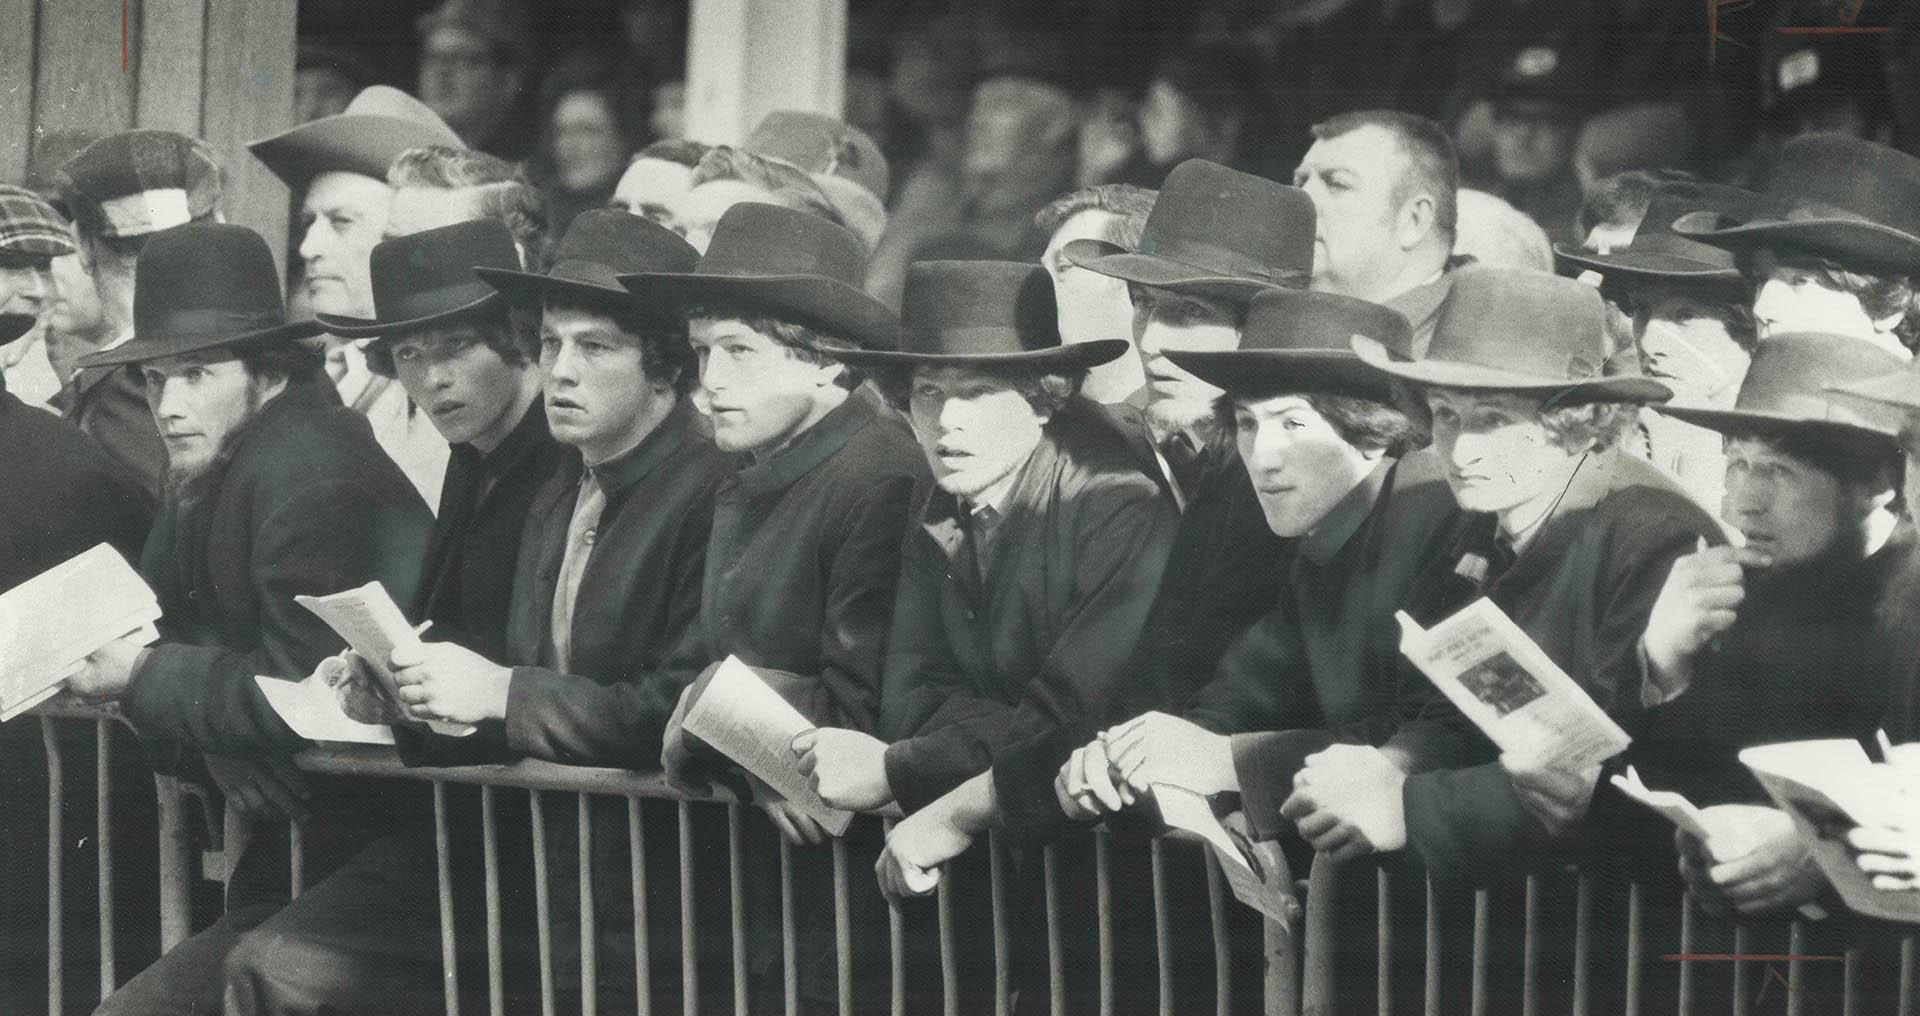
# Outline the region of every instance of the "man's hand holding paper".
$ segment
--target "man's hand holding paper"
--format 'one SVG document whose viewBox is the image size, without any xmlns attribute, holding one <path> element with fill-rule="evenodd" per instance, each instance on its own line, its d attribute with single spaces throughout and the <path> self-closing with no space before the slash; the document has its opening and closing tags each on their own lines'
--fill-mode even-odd
<svg viewBox="0 0 1920 1016">
<path fill-rule="evenodd" d="M 143 633 L 112 640 L 89 654 L 65 684 L 67 689 L 81 699 L 93 702 L 107 701 L 121 697 L 130 685 L 141 655 L 152 639 Z"/>
<path fill-rule="evenodd" d="M 395 697 L 409 716 L 417 720 L 468 724 L 505 719 L 512 671 L 454 643 L 434 642 L 395 646 L 388 659 L 396 686 Z"/>
</svg>

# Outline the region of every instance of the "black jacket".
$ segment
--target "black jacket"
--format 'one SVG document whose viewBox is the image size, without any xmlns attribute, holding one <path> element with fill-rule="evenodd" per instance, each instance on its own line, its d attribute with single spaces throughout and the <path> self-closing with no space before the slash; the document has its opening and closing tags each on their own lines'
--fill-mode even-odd
<svg viewBox="0 0 1920 1016">
<path fill-rule="evenodd" d="M 0 590 L 7 589 L 100 543 L 107 542 L 131 562 L 136 562 L 152 521 L 146 497 L 99 448 L 71 423 L 24 403 L 5 390 L 4 378 L 0 378 L 0 466 L 5 478 L 0 483 Z"/>
<path fill-rule="evenodd" d="M 99 366 L 79 369 L 61 399 L 66 417 L 93 438 L 134 484 L 143 491 L 150 506 L 159 502 L 167 464 L 167 454 L 143 391 L 127 366 Z"/>
</svg>

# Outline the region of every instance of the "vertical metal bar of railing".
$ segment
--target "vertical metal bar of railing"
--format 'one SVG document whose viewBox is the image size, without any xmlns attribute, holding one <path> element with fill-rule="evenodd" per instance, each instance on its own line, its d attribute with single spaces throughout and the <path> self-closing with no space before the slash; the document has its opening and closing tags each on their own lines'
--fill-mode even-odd
<svg viewBox="0 0 1920 1016">
<path fill-rule="evenodd" d="M 1065 1016 L 1065 993 L 1064 957 L 1061 938 L 1058 870 L 1056 848 L 1051 842 L 1042 846 L 1043 898 L 1049 980 L 1049 1009 L 1051 1016 Z"/>
<path fill-rule="evenodd" d="M 1637 881 L 1629 883 L 1628 900 L 1627 952 L 1625 976 L 1625 1016 L 1638 1016 L 1641 1006 L 1641 992 L 1644 943 L 1643 886 Z"/>
<path fill-rule="evenodd" d="M 1490 891 L 1484 887 L 1475 890 L 1472 932 L 1471 985 L 1470 1010 L 1473 1016 L 1487 1016 L 1490 916 Z"/>
<path fill-rule="evenodd" d="M 627 800 L 627 816 L 632 919 L 633 923 L 636 1009 L 638 1016 L 651 1016 L 651 996 L 650 948 L 648 922 L 645 845 L 642 833 L 642 804 L 640 798 L 630 796 Z"/>
<path fill-rule="evenodd" d="M 502 946 L 502 920 L 495 787 L 481 786 L 482 828 L 489 1010 L 491 1016 L 504 1016 L 504 980 Z"/>
<path fill-rule="evenodd" d="M 1269 1016 L 1298 1016 L 1300 1011 L 1299 972 L 1292 928 L 1271 917 L 1262 917 L 1263 953 L 1265 973 L 1263 984 L 1265 1014 Z"/>
<path fill-rule="evenodd" d="M 1805 954 L 1804 925 L 1800 920 L 1796 919 L 1791 922 L 1789 933 L 1788 962 L 1788 978 L 1786 1008 L 1787 1016 L 1801 1016 L 1805 994 L 1804 962 L 1800 957 Z"/>
<path fill-rule="evenodd" d="M 172 777 L 155 775 L 154 779 L 157 805 L 159 855 L 157 859 L 160 944 L 163 954 L 191 935 L 190 902 L 189 898 L 188 827 L 183 796 L 178 780 Z"/>
<path fill-rule="evenodd" d="M 743 810 L 740 804 L 731 801 L 727 806 L 730 952 L 731 956 L 731 988 L 735 1016 L 746 1016 L 748 1003 L 745 931 L 745 909 L 743 827 Z"/>
<path fill-rule="evenodd" d="M 680 877 L 680 907 L 682 1006 L 683 1016 L 698 1016 L 697 959 L 696 923 L 694 909 L 692 833 L 690 804 L 682 799 L 677 804 L 677 830 Z"/>
<path fill-rule="evenodd" d="M 954 916 L 952 912 L 951 865 L 944 871 L 937 890 L 937 913 L 939 954 L 941 971 L 943 1016 L 958 1016 L 960 1010 L 957 963 L 955 948 Z"/>
<path fill-rule="evenodd" d="M 289 868 L 289 899 L 296 898 L 304 891 L 304 838 L 303 827 L 300 822 L 290 820 L 288 824 Z"/>
<path fill-rule="evenodd" d="M 890 1016 L 905 1016 L 905 984 L 906 978 L 904 917 L 898 900 L 888 899 L 889 962 L 890 970 Z M 893 819 L 889 818 L 884 821 L 884 834 L 890 834 L 895 824 Z"/>
<path fill-rule="evenodd" d="M 1749 1000 L 1746 989 L 1746 972 L 1747 962 L 1742 958 L 1751 953 L 1750 933 L 1746 924 L 1737 924 L 1734 929 L 1734 952 L 1735 958 L 1731 964 L 1733 981 L 1732 992 L 1732 1011 L 1735 1016 L 1746 1016 L 1749 1009 Z"/>
<path fill-rule="evenodd" d="M 1341 904 L 1338 898 L 1339 865 L 1325 854 L 1315 853 L 1309 872 L 1304 930 L 1303 1012 L 1312 1016 L 1331 1012 L 1336 1003 L 1336 987 L 1334 983 L 1335 941 L 1337 912 Z"/>
<path fill-rule="evenodd" d="M 998 832 L 990 830 L 986 843 L 989 859 L 990 900 L 993 962 L 993 1006 L 995 1016 L 1008 1016 L 1010 1009 L 1010 965 L 1006 905 L 1004 859 Z"/>
<path fill-rule="evenodd" d="M 1858 1016 L 1862 952 L 1858 946 L 1845 949 L 1843 961 L 1842 1016 Z"/>
<path fill-rule="evenodd" d="M 1593 912 L 1593 887 L 1591 875 L 1583 869 L 1576 874 L 1575 927 L 1572 1016 L 1589 1016 L 1592 1007 L 1591 994 L 1591 963 Z"/>
<path fill-rule="evenodd" d="M 63 902 L 62 897 L 63 863 L 62 846 L 64 842 L 63 822 L 64 808 L 63 785 L 64 773 L 63 758 L 52 719 L 44 716 L 39 719 L 47 759 L 48 803 L 47 875 L 48 879 L 48 927 L 47 936 L 48 1014 L 59 1016 L 63 1011 Z"/>
<path fill-rule="evenodd" d="M 1898 989 L 1898 1016 L 1914 1016 L 1915 1008 L 1915 994 L 1916 968 L 1920 966 L 1920 941 L 1913 934 L 1902 937 L 1900 949 L 1900 981 Z"/>
<path fill-rule="evenodd" d="M 114 877 L 111 850 L 111 721 L 102 718 L 95 721 L 96 759 L 96 836 L 99 933 L 99 982 L 101 999 L 107 998 L 116 986 Z"/>
<path fill-rule="evenodd" d="M 577 837 L 579 913 L 578 935 L 580 955 L 579 970 L 582 1016 L 597 1016 L 597 924 L 594 903 L 592 870 L 593 864 L 592 797 L 583 792 L 577 795 Z"/>
<path fill-rule="evenodd" d="M 552 930 L 544 798 L 543 791 L 529 790 L 529 798 L 534 872 L 539 973 L 542 1016 L 554 1016 L 556 1008 L 554 986 Z"/>
<path fill-rule="evenodd" d="M 450 841 L 445 782 L 432 781 L 432 801 L 434 817 L 434 837 L 444 1005 L 447 1016 L 459 1016 L 459 995 L 450 858 Z"/>
<path fill-rule="evenodd" d="M 1096 904 L 1099 992 L 1099 1016 L 1112 1016 L 1114 1009 L 1114 965 L 1113 916 L 1110 849 L 1110 834 L 1103 828 L 1098 828 L 1093 835 L 1095 858 Z"/>
<path fill-rule="evenodd" d="M 1224 879 L 1216 859 L 1210 851 L 1203 851 L 1202 862 L 1206 876 L 1209 917 L 1214 954 L 1216 1011 L 1217 1016 L 1226 1016 L 1231 1010 L 1231 956 L 1226 919 Z"/>
<path fill-rule="evenodd" d="M 1524 885 L 1522 980 L 1522 1016 L 1536 1016 L 1539 1008 L 1538 995 L 1539 974 L 1540 876 L 1530 872 L 1525 876 Z"/>
<path fill-rule="evenodd" d="M 1440 966 L 1440 935 L 1438 897 L 1430 874 L 1425 879 L 1425 923 L 1423 1011 L 1426 1016 L 1439 1016 L 1441 975 Z"/>
<path fill-rule="evenodd" d="M 779 839 L 779 861 L 780 865 L 783 986 L 783 1010 L 786 1016 L 798 1016 L 797 931 L 795 921 L 792 846 L 782 835 Z"/>
<path fill-rule="evenodd" d="M 1158 975 L 1158 1011 L 1161 1016 L 1172 1016 L 1172 975 L 1168 901 L 1163 844 L 1156 838 L 1150 844 L 1151 887 L 1155 929 L 1155 951 Z"/>
<path fill-rule="evenodd" d="M 1388 872 L 1382 867 L 1376 870 L 1376 1008 L 1380 1016 L 1389 1016 L 1392 1006 L 1391 982 L 1392 978 L 1392 912 L 1390 878 Z"/>
<path fill-rule="evenodd" d="M 1696 973 L 1693 961 L 1682 959 L 1677 972 L 1678 982 L 1678 1016 L 1692 1016 L 1696 989 Z M 1687 892 L 1682 895 L 1680 903 L 1681 910 L 1679 951 L 1684 956 L 1692 956 L 1695 946 L 1695 909 L 1691 893 Z"/>
<path fill-rule="evenodd" d="M 839 1016 L 851 1016 L 853 1001 L 851 938 L 850 883 L 846 845 L 842 839 L 836 837 L 831 841 L 834 887 L 834 909 L 836 952 L 836 993 Z"/>
</svg>

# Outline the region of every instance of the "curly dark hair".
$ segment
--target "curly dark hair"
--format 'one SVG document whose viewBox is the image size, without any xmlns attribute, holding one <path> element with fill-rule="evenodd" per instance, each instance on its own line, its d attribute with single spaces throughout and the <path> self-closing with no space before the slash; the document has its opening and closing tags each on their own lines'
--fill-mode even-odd
<svg viewBox="0 0 1920 1016">
<path fill-rule="evenodd" d="M 382 335 L 365 347 L 368 370 L 384 377 L 396 377 L 391 348 L 392 343 L 421 332 L 445 333 L 455 331 L 470 331 L 475 341 L 485 344 L 510 366 L 537 362 L 539 353 L 538 313 L 530 308 L 504 307 L 490 313 L 478 314 L 461 321 Z"/>
<path fill-rule="evenodd" d="M 857 343 L 813 326 L 770 316 L 764 312 L 737 304 L 712 303 L 689 306 L 683 313 L 686 320 L 703 319 L 735 321 L 785 347 L 795 359 L 814 364 L 837 364 L 843 369 L 835 382 L 849 391 L 857 388 L 866 377 L 866 372 L 836 359 L 833 354 L 837 350 L 851 350 L 860 348 Z"/>
<path fill-rule="evenodd" d="M 637 340 L 642 356 L 642 366 L 647 378 L 658 380 L 670 379 L 674 393 L 686 395 L 698 381 L 697 361 L 689 344 L 684 319 L 648 313 L 631 302 L 610 294 L 604 299 L 573 293 L 549 293 L 543 304 L 543 312 L 560 309 L 609 318 L 617 329 Z"/>
<path fill-rule="evenodd" d="M 1083 368 L 1070 369 L 1005 366 L 967 365 L 966 368 L 1000 381 L 1019 393 L 1036 412 L 1050 417 L 1064 408 L 1079 392 L 1088 372 Z M 926 368 L 902 365 L 877 369 L 873 373 L 875 385 L 890 404 L 904 414 L 910 414 L 913 372 Z"/>
<path fill-rule="evenodd" d="M 1257 395 L 1222 395 L 1215 401 L 1215 414 L 1226 437 L 1232 441 L 1236 429 L 1234 405 L 1296 394 L 1324 419 L 1344 442 L 1363 451 L 1383 451 L 1387 456 L 1398 458 L 1427 445 L 1431 439 L 1430 420 L 1424 406 L 1419 406 L 1403 386 L 1396 385 L 1389 401 L 1356 396 L 1310 392 L 1292 393 L 1280 392 Z"/>
</svg>

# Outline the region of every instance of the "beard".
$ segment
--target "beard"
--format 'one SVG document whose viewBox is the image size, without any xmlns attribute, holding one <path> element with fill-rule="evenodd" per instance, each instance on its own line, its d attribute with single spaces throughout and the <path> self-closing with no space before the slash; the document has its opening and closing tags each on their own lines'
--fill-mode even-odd
<svg viewBox="0 0 1920 1016">
<path fill-rule="evenodd" d="M 162 486 L 163 498 L 189 504 L 201 500 L 213 491 L 244 434 L 249 430 L 271 397 L 257 378 L 249 382 L 247 393 L 248 408 L 241 421 L 221 435 L 217 446 L 211 454 L 187 463 L 179 463 L 170 455 Z"/>
</svg>

